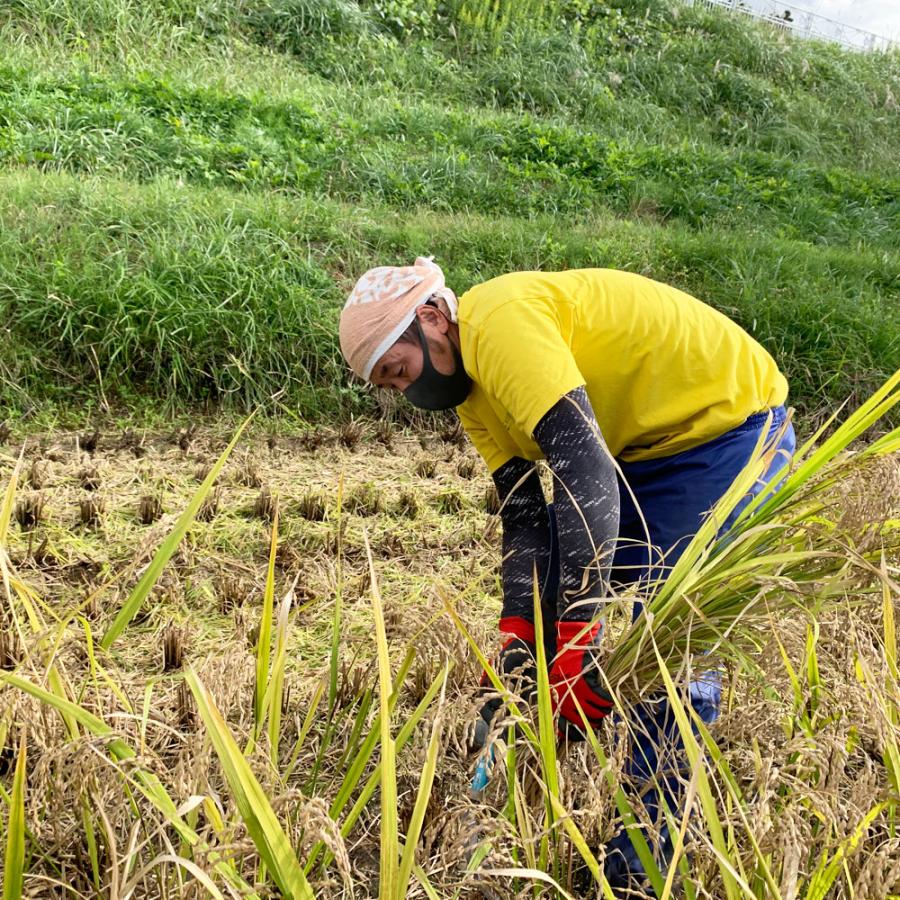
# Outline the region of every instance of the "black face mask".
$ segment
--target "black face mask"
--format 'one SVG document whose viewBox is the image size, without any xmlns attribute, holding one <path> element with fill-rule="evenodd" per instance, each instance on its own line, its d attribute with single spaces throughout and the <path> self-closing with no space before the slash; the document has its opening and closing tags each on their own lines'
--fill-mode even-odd
<svg viewBox="0 0 900 900">
<path fill-rule="evenodd" d="M 423 354 L 423 363 L 421 375 L 405 389 L 404 395 L 415 407 L 428 410 L 446 410 L 460 405 L 467 397 L 471 389 L 472 382 L 465 370 L 460 352 L 451 340 L 450 344 L 455 362 L 455 368 L 452 374 L 446 375 L 437 371 L 432 363 L 426 339 L 417 316 L 416 325 Z"/>
</svg>

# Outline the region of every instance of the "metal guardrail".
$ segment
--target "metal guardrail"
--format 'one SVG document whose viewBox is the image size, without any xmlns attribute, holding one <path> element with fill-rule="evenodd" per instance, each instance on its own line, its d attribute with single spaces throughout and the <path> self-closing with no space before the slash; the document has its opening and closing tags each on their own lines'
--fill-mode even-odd
<svg viewBox="0 0 900 900">
<path fill-rule="evenodd" d="M 800 38 L 810 38 L 836 43 L 848 49 L 863 51 L 878 51 L 883 52 L 900 49 L 900 42 L 865 30 L 850 26 L 779 0 L 686 0 L 688 5 L 727 10 L 737 14 L 743 14 L 764 22 L 772 27 Z"/>
</svg>

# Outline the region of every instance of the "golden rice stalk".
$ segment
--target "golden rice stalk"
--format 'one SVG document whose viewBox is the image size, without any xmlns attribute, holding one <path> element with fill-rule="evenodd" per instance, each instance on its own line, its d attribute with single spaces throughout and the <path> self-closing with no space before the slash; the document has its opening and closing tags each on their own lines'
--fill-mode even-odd
<svg viewBox="0 0 900 900">
<path fill-rule="evenodd" d="M 128 762 L 134 782 L 142 795 L 158 810 L 162 813 L 182 840 L 199 852 L 206 853 L 216 872 L 229 884 L 249 897 L 259 898 L 251 888 L 238 874 L 232 862 L 226 860 L 218 853 L 210 849 L 179 812 L 175 803 L 157 776 L 143 768 L 137 762 L 137 754 L 125 741 L 121 739 L 105 721 L 82 707 L 57 694 L 46 690 L 26 679 L 11 673 L 0 672 L 0 682 L 19 689 L 59 712 L 71 733 L 75 726 L 67 724 L 76 723 L 94 736 L 103 740 L 110 755 L 119 762 Z"/>
<path fill-rule="evenodd" d="M 422 829 L 436 771 L 440 747 L 441 725 L 441 709 L 443 705 L 449 666 L 444 663 L 441 691 L 441 706 L 433 722 L 431 735 L 420 780 L 415 804 L 406 835 L 398 878 L 399 882 L 397 897 L 406 897 L 409 883 L 415 861 L 415 851 Z"/>
<path fill-rule="evenodd" d="M 824 852 L 817 867 L 813 873 L 808 884 L 805 896 L 806 900 L 824 900 L 841 871 L 846 864 L 846 860 L 856 849 L 859 843 L 866 834 L 872 824 L 887 804 L 883 802 L 875 804 L 857 825 L 853 832 L 839 845 L 831 858 Z"/>
<path fill-rule="evenodd" d="M 700 797 L 703 813 L 728 900 L 740 900 L 742 893 L 731 860 L 716 802 L 716 798 L 707 775 L 706 761 L 693 731 L 686 711 L 671 676 L 658 648 L 654 642 L 652 648 L 657 658 L 661 675 L 692 772 L 697 774 L 697 791 Z"/>
<path fill-rule="evenodd" d="M 764 493 L 752 501 L 726 536 L 717 537 L 719 527 L 761 474 L 769 460 L 762 457 L 763 435 L 751 460 L 707 518 L 665 579 L 651 586 L 643 614 L 628 627 L 602 665 L 605 675 L 613 689 L 632 694 L 660 683 L 655 656 L 647 650 L 651 635 L 670 672 L 678 670 L 686 654 L 713 651 L 739 657 L 747 647 L 755 646 L 759 630 L 767 624 L 774 611 L 796 607 L 798 598 L 813 595 L 820 606 L 843 596 L 844 584 L 854 570 L 878 577 L 877 559 L 849 552 L 832 528 L 822 528 L 829 490 L 862 460 L 900 451 L 900 429 L 896 429 L 854 455 L 844 454 L 846 448 L 900 400 L 900 371 L 817 447 L 811 440 L 795 454 L 795 470 L 785 475 L 781 488 L 769 497 Z"/>
<path fill-rule="evenodd" d="M 209 693 L 193 670 L 186 672 L 186 680 L 193 694 L 199 712 L 220 762 L 225 777 L 245 827 L 267 869 L 271 873 L 283 896 L 291 900 L 314 900 L 314 894 L 290 843 L 262 787 L 259 783 Z"/>
<path fill-rule="evenodd" d="M 284 676 L 286 667 L 290 609 L 299 575 L 298 573 L 291 588 L 282 599 L 277 616 L 275 640 L 275 654 L 272 664 L 263 704 L 268 722 L 268 731 L 270 758 L 275 771 L 279 771 L 279 748 L 281 733 L 281 717 L 284 700 Z"/>
<path fill-rule="evenodd" d="M 355 790 L 379 739 L 381 728 L 379 714 L 342 781 L 339 791 L 329 810 L 330 817 L 336 821 Z M 419 722 L 428 710 L 440 690 L 443 676 L 439 673 L 410 716 L 398 731 L 395 743 L 398 753 L 411 737 Z M 382 771 L 376 766 L 343 823 L 340 832 L 345 839 L 366 808 L 380 782 Z M 415 654 L 414 650 L 410 648 L 393 682 L 393 690 L 389 707 L 393 711 L 399 697 L 399 689 L 404 684 Z M 306 872 L 311 871 L 324 845 L 320 843 L 313 848 L 306 865 Z M 323 865 L 327 865 L 333 856 L 329 852 L 325 855 Z"/>
</svg>

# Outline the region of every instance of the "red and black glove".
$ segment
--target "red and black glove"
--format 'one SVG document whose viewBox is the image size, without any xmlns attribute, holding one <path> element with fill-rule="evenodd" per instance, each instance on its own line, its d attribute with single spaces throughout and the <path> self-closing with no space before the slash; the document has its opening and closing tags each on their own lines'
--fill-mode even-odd
<svg viewBox="0 0 900 900">
<path fill-rule="evenodd" d="M 536 668 L 535 630 L 532 622 L 520 617 L 506 617 L 500 620 L 500 631 L 504 641 L 495 659 L 494 666 L 498 676 L 514 691 L 530 701 L 535 690 Z M 503 703 L 502 697 L 493 695 L 483 704 L 476 725 L 473 743 L 479 749 L 486 741 L 493 719 Z M 491 692 L 495 689 L 486 672 L 482 672 L 481 685 L 486 692 Z"/>
<path fill-rule="evenodd" d="M 557 654 L 552 665 L 549 677 L 554 699 L 554 710 L 558 715 L 558 732 L 560 737 L 584 740 L 584 723 L 576 705 L 576 700 L 592 728 L 596 730 L 612 708 L 611 699 L 602 687 L 597 659 L 599 639 L 602 628 L 602 623 L 593 624 L 571 621 L 558 621 L 557 626 Z"/>
</svg>

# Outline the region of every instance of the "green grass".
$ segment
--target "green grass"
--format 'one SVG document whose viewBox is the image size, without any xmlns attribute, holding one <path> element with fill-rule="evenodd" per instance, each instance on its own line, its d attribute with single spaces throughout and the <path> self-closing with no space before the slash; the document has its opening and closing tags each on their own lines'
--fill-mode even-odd
<svg viewBox="0 0 900 900">
<path fill-rule="evenodd" d="M 18 411 L 37 408 L 153 406 L 247 410 L 281 390 L 282 401 L 303 418 L 355 415 L 373 409 L 369 395 L 348 382 L 335 345 L 336 313 L 355 276 L 371 265 L 434 252 L 457 291 L 509 269 L 590 265 L 630 268 L 676 284 L 731 314 L 770 348 L 792 381 L 792 402 L 806 414 L 869 391 L 894 369 L 900 352 L 897 158 L 900 69 L 896 57 L 846 53 L 824 45 L 786 42 L 761 28 L 725 16 L 624 0 L 610 7 L 560 0 L 528 27 L 509 10 L 494 20 L 477 0 L 371 0 L 245 0 L 241 3 L 171 0 L 151 10 L 131 0 L 18 0 L 0 16 L 0 313 L 11 331 L 0 355 L 0 402 Z"/>
<path fill-rule="evenodd" d="M 900 263 L 883 252 L 809 246 L 760 234 L 714 233 L 600 215 L 561 231 L 552 217 L 528 219 L 423 211 L 413 219 L 387 207 L 362 208 L 309 198 L 235 194 L 223 189 L 187 189 L 169 181 L 137 186 L 119 181 L 24 173 L 0 175 L 0 299 L 15 339 L 3 344 L 4 399 L 22 406 L 48 399 L 63 406 L 73 396 L 95 406 L 99 395 L 133 404 L 163 399 L 175 411 L 187 403 L 249 407 L 284 389 L 283 403 L 306 417 L 359 414 L 368 408 L 369 394 L 345 380 L 336 342 L 337 311 L 354 275 L 375 259 L 406 259 L 426 249 L 436 254 L 459 289 L 512 268 L 603 266 L 633 269 L 690 290 L 734 316 L 774 353 L 792 380 L 792 401 L 811 411 L 852 393 L 866 391 L 887 374 L 898 353 L 897 323 L 884 314 L 900 281 Z"/>
</svg>

